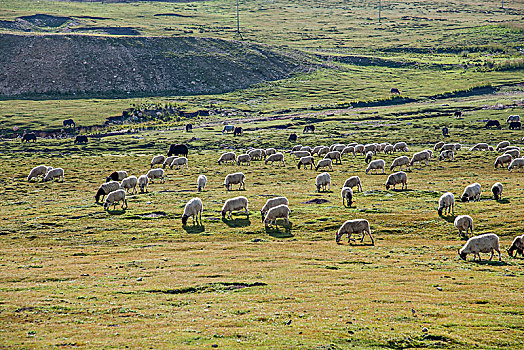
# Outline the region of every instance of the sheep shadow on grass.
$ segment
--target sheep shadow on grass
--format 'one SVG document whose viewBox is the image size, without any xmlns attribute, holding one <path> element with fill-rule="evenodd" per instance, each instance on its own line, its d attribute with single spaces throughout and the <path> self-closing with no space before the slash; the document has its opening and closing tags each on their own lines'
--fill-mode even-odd
<svg viewBox="0 0 524 350">
<path fill-rule="evenodd" d="M 438 214 L 440 215 L 438 216 L 447 222 L 450 223 L 454 223 L 455 219 L 457 216 L 453 214 L 451 215 Z"/>
<path fill-rule="evenodd" d="M 289 222 L 289 224 L 281 224 L 280 227 L 284 228 L 284 232 L 277 226 L 265 226 L 265 232 L 270 236 L 276 238 L 290 238 L 295 236 L 291 233 L 292 225 L 293 227 L 292 222 Z"/>
<path fill-rule="evenodd" d="M 487 259 L 484 259 L 480 261 L 476 260 L 470 262 L 475 263 L 478 265 L 497 266 L 508 266 L 509 264 L 505 261 L 499 261 L 497 255 L 499 254 L 495 254 L 493 258 L 498 260 L 493 260 L 491 261 Z"/>
<path fill-rule="evenodd" d="M 189 234 L 199 234 L 205 232 L 205 226 L 203 225 L 182 225 L 182 228 Z"/>
<path fill-rule="evenodd" d="M 126 209 L 118 209 L 112 210 L 108 209 L 107 212 L 108 214 L 113 215 L 122 215 L 126 213 Z"/>
<path fill-rule="evenodd" d="M 506 198 L 502 198 L 504 199 L 500 199 L 495 202 L 497 202 L 501 204 L 510 204 L 510 200 Z"/>
<path fill-rule="evenodd" d="M 222 221 L 223 222 L 229 227 L 231 228 L 240 227 L 246 227 L 251 225 L 251 220 L 250 222 L 249 218 L 241 218 L 229 219 L 223 218 Z"/>
</svg>

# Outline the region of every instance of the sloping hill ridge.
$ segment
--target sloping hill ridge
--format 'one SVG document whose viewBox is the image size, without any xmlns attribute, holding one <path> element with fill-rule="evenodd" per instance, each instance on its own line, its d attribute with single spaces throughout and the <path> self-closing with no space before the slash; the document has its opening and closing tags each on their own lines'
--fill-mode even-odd
<svg viewBox="0 0 524 350">
<path fill-rule="evenodd" d="M 249 43 L 209 38 L 183 37 L 164 38 L 160 37 L 115 37 L 72 35 L 0 35 L 0 46 L 3 50 L 0 60 L 0 96 L 40 95 L 71 95 L 75 94 L 100 95 L 127 95 L 131 94 L 154 95 L 166 93 L 180 95 L 219 93 L 247 87 L 259 82 L 283 79 L 306 68 L 307 58 L 296 53 L 278 52 L 265 46 Z"/>
</svg>

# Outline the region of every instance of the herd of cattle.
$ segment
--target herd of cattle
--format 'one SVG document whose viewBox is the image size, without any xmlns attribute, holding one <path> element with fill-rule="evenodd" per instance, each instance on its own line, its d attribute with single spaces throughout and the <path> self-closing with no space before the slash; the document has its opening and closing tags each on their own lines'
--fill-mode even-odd
<svg viewBox="0 0 524 350">
<path fill-rule="evenodd" d="M 347 144 L 334 144 L 328 147 L 321 145 L 315 147 L 296 145 L 289 150 L 279 152 L 275 148 L 263 149 L 248 149 L 246 153 L 237 155 L 233 152 L 225 152 L 218 158 L 218 164 L 250 165 L 252 160 L 285 166 L 285 157 L 295 158 L 297 169 L 309 167 L 317 171 L 323 167 L 333 171 L 333 164 L 341 164 L 344 157 L 362 155 L 367 165 L 366 174 L 380 171 L 385 174 L 386 162 L 382 159 L 374 159 L 380 153 L 410 152 L 406 142 L 360 144 L 354 142 Z M 165 181 L 164 168 L 169 167 L 188 167 L 188 147 L 183 144 L 171 144 L 167 156 L 157 155 L 151 160 L 150 169 L 147 173 L 138 177 L 128 175 L 127 171 L 114 171 L 98 189 L 95 198 L 97 204 L 100 199 L 104 200 L 104 210 L 121 203 L 122 208 L 127 208 L 126 193 L 137 193 L 137 185 L 143 193 L 147 190 L 148 184 L 156 180 Z M 395 158 L 389 167 L 391 171 L 404 166 L 406 170 L 417 163 L 426 164 L 433 159 L 433 151 L 439 151 L 439 161 L 453 160 L 456 152 L 462 149 L 461 144 L 438 142 L 433 148 L 414 153 L 411 158 L 404 155 Z M 508 171 L 524 168 L 524 158 L 520 157 L 520 147 L 511 146 L 509 141 L 502 141 L 495 148 L 485 143 L 479 143 L 471 147 L 470 151 L 495 151 L 503 153 L 495 159 L 494 167 L 508 165 Z M 468 254 L 473 254 L 480 259 L 479 252 L 488 253 L 498 252 L 500 260 L 499 238 L 493 234 L 486 234 L 470 238 L 466 244 L 458 253 L 464 260 Z M 291 211 L 287 197 L 276 197 L 268 200 L 261 211 L 262 219 L 266 226 L 277 225 L 277 219 L 283 219 L 288 224 Z M 349 242 L 353 241 L 351 234 L 362 234 L 361 243 L 368 234 L 374 244 L 369 222 L 365 219 L 347 220 L 337 231 L 336 238 L 337 244 L 343 235 L 347 233 Z M 64 180 L 64 169 L 40 165 L 31 170 L 27 181 L 42 176 L 44 182 L 59 179 Z M 248 200 L 244 195 L 226 200 L 221 212 L 223 218 L 230 217 L 233 211 L 244 211 L 249 218 Z M 343 206 L 351 206 L 353 202 L 353 188 L 362 191 L 361 179 L 357 176 L 352 176 L 346 180 L 340 192 Z M 203 204 L 200 198 L 195 197 L 186 204 L 181 222 L 186 225 L 189 217 L 193 217 L 193 224 L 201 222 Z M 407 189 L 408 174 L 402 170 L 389 175 L 385 183 L 386 190 L 401 184 L 401 190 Z M 438 214 L 454 213 L 455 198 L 451 192 L 445 192 L 438 201 Z M 473 232 L 473 219 L 467 215 L 460 215 L 455 218 L 454 223 L 460 234 Z M 245 175 L 241 172 L 226 175 L 224 182 L 227 191 L 231 190 L 233 185 L 239 185 L 239 189 L 245 189 Z M 461 201 L 480 200 L 481 189 L 480 184 L 475 183 L 466 187 L 461 197 Z M 331 185 L 331 176 L 327 171 L 316 176 L 315 185 L 318 192 L 329 189 Z M 508 252 L 512 256 L 514 251 L 524 256 L 524 235 L 515 238 Z M 502 184 L 498 181 L 491 189 L 495 200 L 501 199 L 503 189 Z M 243 128 L 225 124 L 222 133 L 232 132 L 236 135 L 242 135 Z M 208 178 L 202 174 L 197 178 L 197 191 L 204 191 Z M 520 116 L 510 116 L 507 121 L 511 127 L 520 126 Z M 315 132 L 315 125 L 306 125 L 302 133 Z M 87 137 L 80 135 L 74 142 L 87 142 Z M 297 134 L 290 134 L 289 141 L 297 141 Z M 74 126 L 74 121 L 64 121 L 64 126 Z M 490 120 L 485 127 L 498 125 Z M 192 129 L 192 124 L 185 126 L 189 133 Z M 315 165 L 315 156 L 320 157 Z"/>
</svg>

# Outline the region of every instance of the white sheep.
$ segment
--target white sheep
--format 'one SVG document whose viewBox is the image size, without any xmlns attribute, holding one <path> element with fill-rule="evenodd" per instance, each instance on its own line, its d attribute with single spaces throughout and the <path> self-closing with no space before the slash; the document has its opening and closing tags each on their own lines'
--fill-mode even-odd
<svg viewBox="0 0 524 350">
<path fill-rule="evenodd" d="M 439 142 L 437 142 L 434 146 L 434 151 L 438 151 L 439 150 L 443 147 L 445 143 L 441 141 Z"/>
<path fill-rule="evenodd" d="M 61 182 L 65 181 L 64 180 L 64 170 L 61 168 L 53 168 L 47 172 L 42 181 L 45 182 L 49 181 L 53 181 L 55 179 L 61 179 Z"/>
<path fill-rule="evenodd" d="M 452 192 L 446 192 L 439 198 L 438 207 L 438 214 L 440 215 L 444 214 L 448 214 L 451 212 L 453 216 L 454 212 L 455 198 Z"/>
<path fill-rule="evenodd" d="M 264 155 L 265 155 L 265 151 L 261 149 L 252 149 L 247 152 L 247 153 L 253 161 L 258 160 L 262 160 Z"/>
<path fill-rule="evenodd" d="M 293 146 L 291 150 L 292 152 L 299 151 L 303 146 L 300 144 Z"/>
<path fill-rule="evenodd" d="M 278 162 L 280 167 L 280 165 L 286 166 L 285 165 L 284 158 L 284 154 L 280 152 L 277 152 L 277 153 L 269 155 L 266 159 L 265 162 L 266 166 L 269 162 L 271 162 L 272 166 L 274 162 Z"/>
<path fill-rule="evenodd" d="M 316 146 L 312 149 L 311 154 L 312 155 L 318 155 L 318 153 L 320 150 L 321 149 L 326 146 L 320 145 L 318 146 Z"/>
<path fill-rule="evenodd" d="M 341 153 L 338 151 L 330 151 L 323 157 L 329 159 L 334 160 L 334 163 L 337 164 L 337 159 L 339 163 L 342 164 L 341 157 Z"/>
<path fill-rule="evenodd" d="M 307 165 L 310 165 L 310 169 L 313 169 L 314 163 L 314 157 L 312 156 L 308 156 L 304 157 L 301 157 L 297 165 L 298 170 L 303 165 L 305 170 L 307 167 Z"/>
<path fill-rule="evenodd" d="M 320 156 L 322 156 L 328 153 L 329 153 L 329 148 L 327 146 L 323 146 L 323 147 L 319 149 L 318 154 Z"/>
<path fill-rule="evenodd" d="M 401 170 L 403 165 L 406 169 L 408 169 L 410 165 L 410 159 L 406 156 L 402 156 L 394 159 L 390 167 L 390 169 L 392 172 L 394 168 L 399 167 L 400 171 Z"/>
<path fill-rule="evenodd" d="M 135 176 L 129 176 L 122 180 L 122 181 L 120 184 L 120 188 L 124 189 L 127 193 L 131 188 L 132 192 L 130 193 L 137 193 L 137 189 L 136 188 L 138 181 L 137 177 Z"/>
<path fill-rule="evenodd" d="M 153 157 L 150 164 L 150 168 L 153 168 L 153 166 L 159 164 L 163 164 L 165 160 L 165 156 L 163 155 L 157 155 Z"/>
<path fill-rule="evenodd" d="M 309 152 L 311 155 L 312 150 L 310 146 L 305 146 L 301 147 L 299 151 L 305 152 Z"/>
<path fill-rule="evenodd" d="M 379 159 L 371 161 L 365 171 L 366 175 L 367 174 L 371 171 L 371 173 L 374 169 L 376 174 L 377 172 L 378 174 L 378 170 L 381 169 L 383 174 L 384 172 L 385 174 L 385 161 L 381 159 Z"/>
<path fill-rule="evenodd" d="M 332 160 L 327 158 L 325 158 L 318 161 L 316 167 L 315 166 L 315 171 L 317 171 L 321 168 L 323 168 L 327 167 L 332 171 L 333 171 L 332 162 Z"/>
<path fill-rule="evenodd" d="M 353 202 L 353 192 L 351 188 L 349 187 L 343 187 L 341 191 L 341 195 L 343 202 L 343 206 L 346 206 L 346 202 L 348 207 L 352 207 L 351 206 Z"/>
<path fill-rule="evenodd" d="M 147 192 L 148 182 L 149 184 L 149 179 L 147 175 L 140 175 L 138 179 L 138 185 L 140 188 L 141 193 L 145 192 L 143 191 Z"/>
<path fill-rule="evenodd" d="M 398 142 L 394 144 L 393 148 L 394 152 L 401 151 L 408 152 L 409 150 L 406 142 Z"/>
<path fill-rule="evenodd" d="M 287 206 L 289 205 L 289 200 L 285 197 L 282 196 L 278 197 L 274 197 L 267 200 L 265 204 L 262 208 L 261 211 L 262 221 L 264 221 L 265 215 L 270 209 L 279 205 L 284 204 Z"/>
<path fill-rule="evenodd" d="M 341 156 L 345 155 L 346 154 L 351 154 L 355 155 L 354 146 L 346 146 L 341 152 Z"/>
<path fill-rule="evenodd" d="M 200 219 L 200 226 L 202 226 L 202 220 L 203 204 L 200 198 L 196 197 L 190 200 L 186 203 L 182 217 L 182 225 L 186 225 L 189 217 L 193 217 L 193 225 L 195 225 L 195 218 L 198 226 L 199 222 L 199 217 Z"/>
<path fill-rule="evenodd" d="M 287 204 L 280 204 L 280 205 L 270 208 L 267 212 L 267 214 L 264 220 L 264 223 L 266 227 L 269 225 L 273 225 L 278 226 L 277 223 L 277 219 L 282 218 L 280 219 L 285 219 L 286 224 L 288 225 L 289 223 L 289 216 L 291 212 Z"/>
<path fill-rule="evenodd" d="M 366 154 L 365 159 L 365 163 L 367 163 L 371 162 L 373 158 L 373 154 L 375 154 L 371 151 L 368 151 Z"/>
<path fill-rule="evenodd" d="M 455 218 L 454 223 L 455 227 L 459 230 L 459 235 L 462 236 L 464 231 L 466 236 L 469 229 L 470 230 L 472 235 L 473 233 L 473 219 L 468 215 L 460 215 Z"/>
<path fill-rule="evenodd" d="M 325 191 L 326 191 L 326 187 L 327 187 L 329 191 L 331 184 L 331 178 L 329 173 L 325 172 L 318 175 L 317 174 L 316 181 L 316 187 L 318 192 L 320 192 L 321 188 Z"/>
<path fill-rule="evenodd" d="M 342 150 L 347 146 L 343 144 L 337 144 L 335 145 L 334 145 L 332 150 L 329 151 L 335 151 L 342 152 Z"/>
<path fill-rule="evenodd" d="M 121 181 L 125 178 L 128 177 L 128 173 L 125 171 L 114 171 L 106 178 L 106 182 L 108 182 L 112 180 L 115 181 Z"/>
<path fill-rule="evenodd" d="M 492 253 L 489 260 L 491 261 L 493 257 L 495 251 L 499 254 L 499 262 L 501 259 L 501 255 L 499 245 L 499 237 L 495 234 L 489 233 L 470 238 L 466 243 L 458 252 L 461 259 L 466 260 L 468 254 L 474 254 L 474 261 L 477 255 L 481 262 L 480 253 Z"/>
<path fill-rule="evenodd" d="M 124 209 L 124 204 L 126 209 L 127 208 L 127 204 L 126 193 L 123 189 L 119 189 L 109 193 L 106 198 L 104 204 L 104 210 L 108 210 L 111 205 L 113 205 L 113 209 L 115 209 L 118 202 L 122 201 L 122 209 Z"/>
<path fill-rule="evenodd" d="M 431 157 L 430 153 L 426 150 L 415 153 L 410 160 L 410 166 L 414 166 L 412 165 L 416 162 L 420 162 L 421 164 L 424 160 L 426 165 L 427 165 Z"/>
<path fill-rule="evenodd" d="M 347 187 L 352 188 L 356 186 L 358 191 L 362 192 L 363 191 L 360 178 L 357 176 L 352 176 L 345 181 L 343 187 Z"/>
<path fill-rule="evenodd" d="M 162 165 L 162 168 L 166 169 L 166 166 L 171 166 L 172 163 L 174 159 L 178 158 L 178 156 L 169 156 L 168 158 L 167 156 Z"/>
<path fill-rule="evenodd" d="M 448 144 L 444 144 L 440 149 L 441 151 L 450 150 L 455 150 L 456 148 L 456 144 L 454 143 L 446 143 Z"/>
<path fill-rule="evenodd" d="M 224 162 L 224 163 L 231 162 L 234 164 L 236 160 L 236 156 L 234 152 L 226 152 L 221 155 L 218 161 L 218 163 L 219 165 Z"/>
<path fill-rule="evenodd" d="M 504 154 L 508 154 L 512 156 L 515 160 L 515 158 L 519 158 L 520 156 L 520 150 L 518 149 L 509 149 L 511 150 L 506 150 Z"/>
<path fill-rule="evenodd" d="M 178 157 L 174 159 L 173 160 L 170 165 L 171 170 L 175 165 L 178 169 L 182 168 L 183 169 L 185 165 L 186 170 L 187 168 L 188 170 L 188 159 L 185 157 Z"/>
<path fill-rule="evenodd" d="M 516 256 L 520 253 L 523 257 L 524 255 L 524 235 L 520 235 L 522 236 L 516 236 L 512 242 L 512 243 L 509 249 L 507 249 L 509 256 L 513 257 L 513 252 L 516 251 L 515 257 Z"/>
<path fill-rule="evenodd" d="M 265 150 L 265 152 L 266 156 L 267 156 L 277 153 L 277 150 L 274 148 L 269 148 Z"/>
<path fill-rule="evenodd" d="M 390 145 L 389 143 L 385 142 L 384 143 L 380 143 L 378 148 L 378 152 L 383 152 L 388 145 Z"/>
<path fill-rule="evenodd" d="M 204 175 L 202 174 L 198 176 L 197 183 L 197 192 L 201 192 L 201 191 L 205 190 L 205 187 L 207 183 L 207 177 Z"/>
<path fill-rule="evenodd" d="M 307 151 L 296 151 L 291 153 L 295 156 L 296 160 L 298 160 L 303 157 L 311 156 L 311 153 Z"/>
<path fill-rule="evenodd" d="M 389 144 L 385 146 L 384 151 L 385 154 L 392 154 L 394 151 L 394 146 Z"/>
<path fill-rule="evenodd" d="M 444 150 L 440 152 L 439 157 L 439 161 L 441 161 L 445 159 L 454 160 L 454 151 L 452 150 Z"/>
<path fill-rule="evenodd" d="M 502 198 L 503 186 L 500 182 L 496 182 L 492 187 L 491 190 L 494 196 L 494 200 L 498 200 Z"/>
<path fill-rule="evenodd" d="M 348 243 L 355 240 L 350 238 L 354 232 L 355 234 L 362 233 L 361 243 L 362 243 L 367 232 L 371 240 L 374 246 L 374 240 L 371 233 L 370 226 L 369 222 L 364 219 L 355 219 L 353 220 L 349 220 L 343 223 L 339 229 L 336 234 L 336 242 L 339 243 L 343 235 L 346 234 L 348 235 Z"/>
<path fill-rule="evenodd" d="M 476 183 L 466 186 L 462 195 L 461 198 L 462 201 L 465 202 L 473 199 L 474 200 L 480 201 L 481 193 L 481 186 L 479 183 Z"/>
<path fill-rule="evenodd" d="M 512 171 L 513 168 L 518 168 L 516 169 L 524 168 L 524 158 L 515 158 L 517 159 L 513 159 L 508 167 L 508 170 L 511 171 Z"/>
<path fill-rule="evenodd" d="M 101 198 L 103 200 L 106 195 L 113 191 L 120 189 L 120 183 L 116 181 L 111 181 L 109 182 L 103 183 L 99 188 L 95 196 L 95 200 L 97 204 Z"/>
<path fill-rule="evenodd" d="M 502 141 L 498 143 L 496 147 L 497 152 L 500 152 L 501 149 L 506 147 L 510 146 L 510 142 L 508 141 Z"/>
<path fill-rule="evenodd" d="M 243 188 L 245 191 L 245 175 L 241 172 L 236 172 L 238 173 L 228 174 L 225 178 L 224 185 L 228 191 L 230 190 L 232 185 L 236 184 L 240 184 L 239 189 L 240 190 Z"/>
<path fill-rule="evenodd" d="M 487 143 L 477 143 L 469 150 L 472 151 L 488 151 L 490 147 Z"/>
<path fill-rule="evenodd" d="M 494 167 L 496 168 L 500 165 L 502 167 L 506 164 L 508 164 L 509 165 L 513 159 L 512 155 L 510 154 L 504 154 L 502 155 L 497 157 L 494 163 Z"/>
<path fill-rule="evenodd" d="M 361 144 L 356 144 L 358 145 L 354 146 L 354 151 L 355 155 L 356 153 L 360 153 L 364 154 L 364 150 L 365 146 Z"/>
<path fill-rule="evenodd" d="M 407 189 L 407 175 L 404 171 L 400 171 L 389 175 L 385 184 L 386 190 L 390 190 L 389 189 L 392 185 L 394 190 L 396 185 L 400 184 L 402 185 L 402 189 Z"/>
<path fill-rule="evenodd" d="M 237 165 L 240 165 L 242 163 L 246 163 L 249 167 L 251 158 L 249 155 L 249 154 L 242 154 L 237 157 Z"/>
<path fill-rule="evenodd" d="M 33 168 L 30 172 L 28 176 L 27 181 L 29 181 L 33 178 L 39 177 L 40 176 L 44 177 L 48 171 L 50 167 L 48 167 L 44 165 L 40 165 L 38 166 Z"/>
<path fill-rule="evenodd" d="M 160 179 L 161 183 L 164 183 L 165 181 L 164 170 L 161 168 L 158 168 L 154 169 L 150 169 L 147 173 L 146 175 L 151 182 L 153 183 L 153 180 L 158 179 Z"/>
<path fill-rule="evenodd" d="M 369 152 L 373 152 L 371 153 L 376 154 L 377 150 L 377 145 L 373 143 L 374 144 L 366 144 L 364 147 L 363 153 L 366 154 Z"/>
<path fill-rule="evenodd" d="M 248 205 L 248 201 L 246 197 L 240 196 L 238 197 L 237 197 L 226 200 L 221 210 L 222 218 L 225 218 L 227 213 L 228 215 L 228 219 L 231 219 L 231 216 L 233 211 L 237 211 L 244 210 L 247 216 L 248 219 L 249 217 Z"/>
</svg>

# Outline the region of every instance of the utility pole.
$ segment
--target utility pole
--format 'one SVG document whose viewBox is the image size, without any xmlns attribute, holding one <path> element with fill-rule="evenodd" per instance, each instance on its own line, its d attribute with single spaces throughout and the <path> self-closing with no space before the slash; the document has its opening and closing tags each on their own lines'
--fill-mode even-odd
<svg viewBox="0 0 524 350">
<path fill-rule="evenodd" d="M 244 40 L 243 39 L 242 35 L 240 31 L 239 20 L 239 0 L 236 1 L 237 19 L 237 29 L 235 37 L 238 36 L 240 37 L 240 40 Z"/>
<path fill-rule="evenodd" d="M 379 23 L 381 23 L 381 0 L 379 0 Z"/>
<path fill-rule="evenodd" d="M 504 0 L 502 0 L 501 7 L 503 10 L 504 8 Z"/>
</svg>

